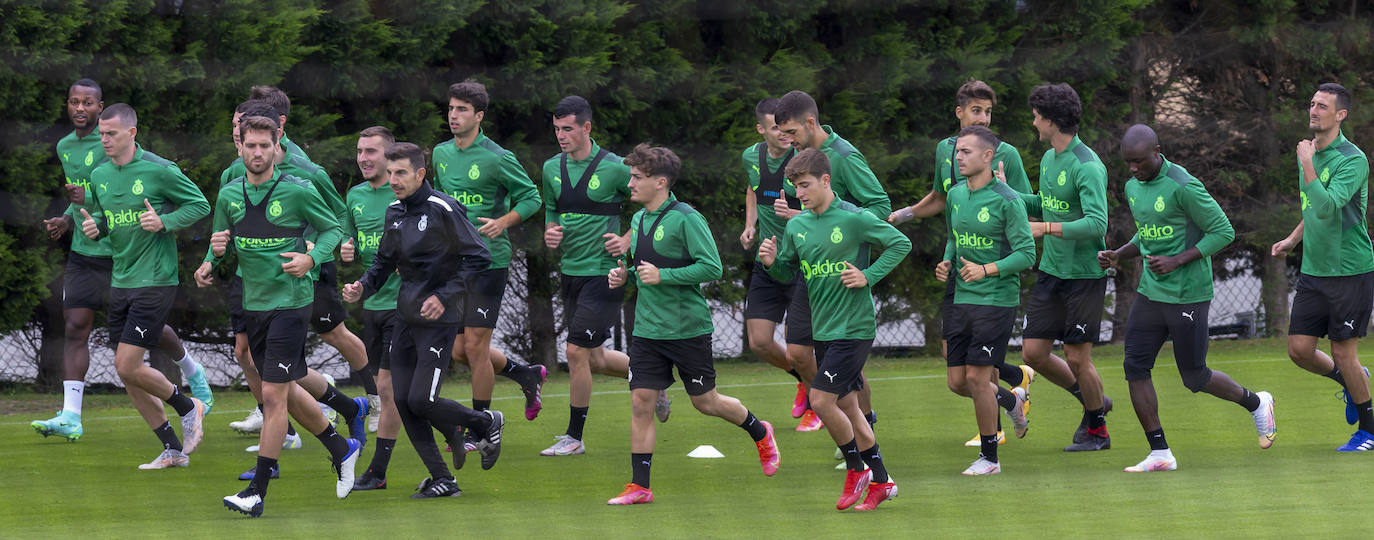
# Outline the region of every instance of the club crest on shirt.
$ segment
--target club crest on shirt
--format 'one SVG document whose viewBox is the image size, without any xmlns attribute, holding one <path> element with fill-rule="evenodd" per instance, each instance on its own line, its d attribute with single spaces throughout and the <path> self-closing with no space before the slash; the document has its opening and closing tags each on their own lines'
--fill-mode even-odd
<svg viewBox="0 0 1374 540">
<path fill-rule="evenodd" d="M 598 189 L 600 185 L 599 177 L 597 174 L 593 174 L 589 181 L 588 186 L 589 189 L 594 190 Z"/>
<path fill-rule="evenodd" d="M 656 229 L 653 237 L 655 241 L 661 241 L 664 236 L 664 229 L 662 225 L 659 225 Z"/>
<path fill-rule="evenodd" d="M 273 200 L 268 209 L 268 214 L 274 217 L 279 217 L 282 213 L 283 209 L 281 204 L 279 200 Z"/>
<path fill-rule="evenodd" d="M 838 244 L 843 241 L 843 235 L 839 227 L 837 226 L 833 228 L 833 229 L 830 235 L 830 239 L 832 243 Z"/>
<path fill-rule="evenodd" d="M 141 179 L 136 179 L 132 187 L 131 192 L 135 195 L 141 195 L 144 191 L 144 187 Z"/>
<path fill-rule="evenodd" d="M 1067 178 L 1066 171 L 1060 171 L 1060 172 L 1057 178 L 1057 184 L 1061 186 L 1065 185 Z"/>
<path fill-rule="evenodd" d="M 92 165 L 94 157 L 93 154 L 93 150 L 88 152 L 84 160 L 84 165 L 88 167 Z"/>
<path fill-rule="evenodd" d="M 1156 212 L 1160 213 L 1164 212 L 1165 208 L 1165 203 L 1162 196 L 1158 196 L 1155 202 L 1153 207 Z"/>
<path fill-rule="evenodd" d="M 1330 175 L 1329 168 L 1324 167 L 1320 175 L 1320 180 L 1324 185 L 1329 183 Z"/>
<path fill-rule="evenodd" d="M 417 227 L 418 231 L 426 231 L 428 223 L 427 215 L 422 215 L 418 222 Z"/>
<path fill-rule="evenodd" d="M 985 206 L 980 209 L 980 210 L 976 216 L 979 222 L 987 222 L 990 218 L 990 214 L 988 208 Z"/>
<path fill-rule="evenodd" d="M 468 172 L 468 177 L 472 180 L 476 180 L 480 177 L 481 173 L 478 165 L 474 163 L 471 167 Z"/>
</svg>

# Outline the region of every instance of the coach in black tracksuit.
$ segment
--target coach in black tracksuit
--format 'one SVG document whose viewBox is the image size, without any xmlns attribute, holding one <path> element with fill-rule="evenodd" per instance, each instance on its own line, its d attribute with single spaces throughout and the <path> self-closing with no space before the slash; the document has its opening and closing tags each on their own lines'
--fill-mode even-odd
<svg viewBox="0 0 1374 540">
<path fill-rule="evenodd" d="M 438 395 L 450 358 L 450 348 L 462 322 L 462 303 L 468 278 L 490 265 L 489 252 L 466 217 L 464 207 L 446 194 L 435 190 L 425 181 L 424 152 L 412 143 L 396 143 L 387 150 L 387 176 L 398 199 L 387 208 L 386 225 L 374 262 L 359 281 L 344 287 L 344 298 L 353 303 L 378 291 L 393 272 L 399 272 L 401 280 L 396 313 L 400 321 L 395 330 L 390 356 L 394 400 L 408 436 L 432 476 L 423 483 L 415 497 L 455 496 L 460 492 L 435 443 L 431 426 L 440 429 L 454 446 L 454 468 L 462 468 L 463 458 L 461 428 L 471 429 L 479 435 L 483 469 L 490 469 L 499 455 L 503 415 L 498 411 L 479 412 Z"/>
</svg>

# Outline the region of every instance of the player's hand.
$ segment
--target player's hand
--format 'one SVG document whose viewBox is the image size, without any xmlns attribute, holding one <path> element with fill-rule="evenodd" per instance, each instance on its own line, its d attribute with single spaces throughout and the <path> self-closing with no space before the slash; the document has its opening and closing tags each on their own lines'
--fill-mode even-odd
<svg viewBox="0 0 1374 540">
<path fill-rule="evenodd" d="M 89 239 L 98 239 L 99 234 L 99 230 L 94 220 L 86 209 L 82 207 L 81 212 L 83 216 L 82 231 Z"/>
<path fill-rule="evenodd" d="M 1304 163 L 1311 163 L 1316 150 L 1314 140 L 1310 139 L 1299 140 L 1296 146 L 1296 153 L 1299 160 Z"/>
<path fill-rule="evenodd" d="M 436 320 L 440 318 L 445 311 L 445 307 L 441 301 L 435 296 L 431 294 L 423 303 L 420 310 L 421 317 L 430 320 Z"/>
<path fill-rule="evenodd" d="M 228 244 L 231 238 L 230 230 L 224 230 L 213 233 L 210 238 L 210 245 L 212 250 L 212 254 L 216 257 L 221 257 L 226 253 Z"/>
<path fill-rule="evenodd" d="M 619 257 L 628 252 L 629 245 L 630 241 L 628 235 L 623 236 L 612 233 L 606 233 L 601 236 L 605 241 L 604 248 L 612 257 Z"/>
<path fill-rule="evenodd" d="M 1153 256 L 1147 256 L 1147 265 L 1150 270 L 1158 275 L 1168 274 L 1178 268 L 1181 264 L 1178 258 L 1174 256 Z"/>
<path fill-rule="evenodd" d="M 937 280 L 943 283 L 947 282 L 952 266 L 951 261 L 945 260 L 937 264 L 935 268 L 935 276 Z"/>
<path fill-rule="evenodd" d="M 787 202 L 785 197 L 779 197 L 774 200 L 773 208 L 776 216 L 783 219 L 790 219 L 800 213 L 800 210 L 795 210 L 788 206 Z"/>
<path fill-rule="evenodd" d="M 1041 239 L 1046 235 L 1049 229 L 1049 222 L 1030 221 L 1029 224 L 1034 239 Z"/>
<path fill-rule="evenodd" d="M 79 205 L 85 205 L 85 189 L 80 185 L 68 183 L 63 186 L 67 193 L 67 199 L 72 203 Z"/>
<path fill-rule="evenodd" d="M 617 260 L 618 267 L 611 269 L 608 273 L 608 283 L 610 289 L 618 288 L 624 285 L 626 281 L 628 272 L 623 260 Z"/>
<path fill-rule="evenodd" d="M 659 268 L 652 264 L 646 261 L 642 261 L 636 269 L 637 278 L 642 283 L 648 285 L 655 285 L 660 283 L 661 276 Z"/>
<path fill-rule="evenodd" d="M 503 220 L 483 217 L 477 219 L 483 224 L 477 229 L 480 234 L 492 239 L 497 238 L 507 227 Z"/>
<path fill-rule="evenodd" d="M 752 227 L 746 227 L 741 233 L 739 239 L 743 248 L 747 249 L 751 247 L 756 237 L 756 230 Z"/>
<path fill-rule="evenodd" d="M 291 259 L 287 262 L 282 264 L 283 271 L 289 275 L 299 278 L 305 276 L 308 271 L 314 267 L 314 259 L 309 255 L 305 253 L 291 252 L 285 252 L 280 254 L 281 257 Z"/>
<path fill-rule="evenodd" d="M 776 247 L 776 236 L 771 236 L 761 242 L 758 252 L 759 260 L 766 266 L 771 267 L 776 261 L 777 252 Z"/>
<path fill-rule="evenodd" d="M 985 278 L 989 275 L 985 265 L 974 263 L 962 257 L 959 258 L 962 264 L 960 271 L 960 278 L 967 283 L 975 282 Z"/>
<path fill-rule="evenodd" d="M 342 289 L 342 298 L 345 302 L 352 303 L 356 303 L 361 299 L 362 291 L 362 286 L 359 280 L 352 283 L 345 284 Z"/>
<path fill-rule="evenodd" d="M 211 274 L 212 268 L 212 264 L 208 261 L 202 263 L 194 273 L 194 278 L 199 288 L 203 288 L 211 286 L 213 283 L 213 278 Z"/>
<path fill-rule="evenodd" d="M 1276 257 L 1286 256 L 1295 246 L 1295 242 L 1287 237 L 1273 244 L 1271 248 L 1271 256 Z"/>
<path fill-rule="evenodd" d="M 165 228 L 162 220 L 148 200 L 144 199 L 146 210 L 140 216 L 140 224 L 143 229 L 148 232 L 156 233 L 161 231 Z"/>
<path fill-rule="evenodd" d="M 1101 269 L 1107 269 L 1115 266 L 1119 257 L 1115 250 L 1104 250 L 1098 252 L 1097 257 L 1098 264 Z"/>
<path fill-rule="evenodd" d="M 891 213 L 887 220 L 891 224 L 895 225 L 907 222 L 913 220 L 915 216 L 910 206 L 899 209 Z"/>
<path fill-rule="evenodd" d="M 840 275 L 842 284 L 848 288 L 861 288 L 868 285 L 868 281 L 866 275 L 848 261 L 844 261 L 845 268 Z"/>
<path fill-rule="evenodd" d="M 44 220 L 45 227 L 51 240 L 58 240 L 71 229 L 72 222 L 68 216 L 64 215 Z"/>
<path fill-rule="evenodd" d="M 996 170 L 993 173 L 995 179 L 1000 182 L 1005 183 L 1007 182 L 1005 173 L 1004 164 L 1002 161 L 998 161 Z"/>
<path fill-rule="evenodd" d="M 561 243 L 563 236 L 563 228 L 560 224 L 546 227 L 544 237 L 546 246 L 550 249 L 557 249 Z"/>
<path fill-rule="evenodd" d="M 340 260 L 347 263 L 353 261 L 355 257 L 355 250 L 352 239 L 347 239 L 340 246 Z"/>
</svg>

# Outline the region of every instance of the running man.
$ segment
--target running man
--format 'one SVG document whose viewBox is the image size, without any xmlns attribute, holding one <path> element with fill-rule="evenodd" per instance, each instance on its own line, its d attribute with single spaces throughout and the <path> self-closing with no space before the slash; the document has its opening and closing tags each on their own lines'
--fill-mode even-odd
<svg viewBox="0 0 1374 540">
<path fill-rule="evenodd" d="M 117 343 L 114 361 L 119 376 L 135 406 L 164 447 L 159 456 L 139 469 L 159 469 L 188 466 L 190 454 L 201 444 L 206 405 L 197 398 L 186 396 L 158 370 L 144 364 L 145 354 L 160 343 L 179 283 L 175 231 L 189 227 L 209 213 L 209 204 L 196 185 L 174 163 L 148 152 L 136 143 L 137 115 L 133 108 L 121 102 L 101 111 L 98 132 L 108 162 L 97 167 L 90 173 L 90 196 L 81 210 L 83 235 L 94 241 L 108 236 L 112 262 L 108 320 L 110 341 Z M 159 400 L 173 407 L 181 419 L 184 441 L 178 439 Z"/>
<path fill-rule="evenodd" d="M 1104 395 L 1101 380 L 1091 360 L 1091 349 L 1099 334 L 1108 277 L 1098 265 L 1095 254 L 1105 249 L 1106 213 L 1106 170 L 1096 153 L 1078 138 L 1082 108 L 1077 93 L 1066 83 L 1037 86 L 1028 98 L 1039 140 L 1051 144 L 1041 159 L 1039 193 L 1023 196 L 1028 216 L 1042 220 L 1030 223 L 1034 237 L 1044 239 L 1036 280 L 1026 307 L 1022 357 L 1036 372 L 1072 394 L 1083 406 L 1084 414 L 1066 451 L 1106 450 L 1111 442 L 1104 418 L 1112 404 Z M 1054 340 L 1064 343 L 1065 360 L 1051 353 Z"/>
<path fill-rule="evenodd" d="M 63 408 L 53 419 L 31 421 L 31 427 L 42 436 L 55 435 L 74 442 L 84 434 L 81 419 L 85 379 L 89 366 L 89 338 L 97 311 L 107 309 L 112 265 L 109 237 L 94 241 L 78 233 L 73 235 L 63 277 L 63 312 L 65 320 L 63 378 Z M 97 132 L 99 116 L 103 109 L 102 89 L 92 79 L 79 79 L 68 89 L 67 112 L 75 129 L 57 143 L 57 153 L 65 175 L 64 188 L 73 201 L 62 215 L 43 221 L 51 240 L 58 241 L 72 229 L 91 190 L 90 175 L 94 168 L 107 161 Z M 177 361 L 192 390 L 192 395 L 206 403 L 207 413 L 213 405 L 213 396 L 201 366 L 192 359 L 170 327 L 164 324 L 158 349 Z"/>
<path fill-rule="evenodd" d="M 336 478 L 336 496 L 343 499 L 352 491 L 355 467 L 363 442 L 341 437 L 297 382 L 306 376 L 305 349 L 307 323 L 315 290 L 307 272 L 336 247 L 342 234 L 332 212 L 308 181 L 282 172 L 274 163 L 278 146 L 279 126 L 273 117 L 245 116 L 240 120 L 241 150 L 247 174 L 222 187 L 216 202 L 210 250 L 194 276 L 201 287 L 210 286 L 212 269 L 233 245 L 242 271 L 244 316 L 251 354 L 262 382 L 264 424 L 261 430 L 257 463 L 248 487 L 222 499 L 227 508 L 256 518 L 262 514 L 270 479 L 276 475 L 277 463 L 287 431 L 288 413 L 320 440 L 329 453 Z M 307 226 L 317 231 L 313 247 L 306 245 Z"/>
<path fill-rule="evenodd" d="M 820 125 L 818 108 L 813 98 L 804 92 L 794 90 L 782 96 L 774 112 L 775 121 L 782 135 L 781 139 L 799 152 L 808 148 L 822 151 L 827 156 L 831 175 L 830 188 L 839 199 L 857 206 L 882 220 L 887 219 L 891 213 L 890 199 L 869 166 L 864 156 L 854 146 L 834 132 L 830 125 Z M 798 354 L 790 357 L 794 368 L 806 379 L 815 379 L 818 357 L 814 352 L 801 349 Z M 859 405 L 869 425 L 877 422 L 871 406 L 869 385 L 859 385 L 857 389 Z M 798 215 L 800 211 L 789 208 L 784 200 L 774 200 L 776 215 L 789 219 Z M 815 323 L 813 318 L 813 335 Z"/>
<path fill-rule="evenodd" d="M 1359 339 L 1365 336 L 1369 326 L 1370 307 L 1374 300 L 1374 258 L 1366 218 L 1369 167 L 1366 155 L 1343 135 L 1341 128 L 1350 111 L 1351 94 L 1340 84 L 1326 83 L 1319 86 L 1311 99 L 1308 112 L 1313 139 L 1299 141 L 1296 152 L 1299 165 L 1302 221 L 1288 237 L 1274 244 L 1270 254 L 1282 257 L 1300 242 L 1305 245 L 1290 316 L 1288 351 L 1293 362 L 1304 369 L 1329 378 L 1341 385 L 1346 405 L 1345 420 L 1358 426 L 1356 431 L 1338 451 L 1374 451 L 1374 415 L 1368 370 L 1360 365 L 1358 353 Z M 1317 349 L 1317 340 L 1329 336 L 1331 351 L 1329 355 Z"/>
<path fill-rule="evenodd" d="M 486 88 L 478 82 L 466 81 L 451 85 L 448 90 L 447 122 L 454 139 L 436 145 L 431 153 L 435 172 L 435 188 L 451 196 L 465 207 L 467 216 L 491 254 L 492 265 L 476 274 L 463 303 L 461 336 L 453 347 L 454 359 L 469 365 L 472 373 L 473 408 L 482 412 L 490 408 L 495 374 L 499 373 L 517 382 L 525 396 L 525 418 L 533 421 L 542 408 L 541 389 L 548 372 L 544 366 L 528 366 L 509 361 L 501 351 L 491 349 L 491 338 L 499 317 L 508 277 L 512 248 L 507 229 L 534 215 L 541 206 L 540 194 L 516 156 L 487 137 L 481 127 L 489 102 Z M 468 434 L 469 440 L 475 440 L 474 434 Z"/>
<path fill-rule="evenodd" d="M 610 288 L 607 283 L 608 271 L 616 266 L 615 260 L 628 251 L 629 235 L 619 235 L 622 202 L 628 194 L 629 170 L 618 156 L 602 148 L 591 138 L 592 110 L 589 103 L 580 96 L 568 96 L 558 102 L 553 112 L 554 131 L 562 152 L 544 162 L 542 174 L 545 209 L 545 245 L 551 249 L 561 249 L 560 281 L 570 382 L 570 416 L 566 433 L 555 437 L 555 443 L 541 452 L 545 457 L 584 454 L 583 430 L 589 410 L 593 373 L 628 378 L 628 356 L 621 352 L 604 348 L 603 344 L 611 335 L 612 321 L 619 320 L 623 290 Z M 659 396 L 656 413 L 660 421 L 666 421 L 670 411 L 665 393 Z"/>
<path fill-rule="evenodd" d="M 759 420 L 738 399 L 718 393 L 710 339 L 714 326 L 701 285 L 722 277 L 722 268 L 713 236 L 703 216 L 687 204 L 678 201 L 671 191 L 681 171 L 681 160 L 668 148 L 640 144 L 623 160 L 630 168 L 630 200 L 644 206 L 631 220 L 630 273 L 623 261 L 606 276 L 611 288 L 620 288 L 630 281 L 638 285 L 630 358 L 632 405 L 631 442 L 632 481 L 620 495 L 607 501 L 613 506 L 653 502 L 649 474 L 655 442 L 654 410 L 659 393 L 672 385 L 674 366 L 695 408 L 706 415 L 718 417 L 744 429 L 755 442 L 764 474 L 772 477 L 781 462 L 771 423 Z"/>
<path fill-rule="evenodd" d="M 855 510 L 872 510 L 884 500 L 897 495 L 897 485 L 886 471 L 872 427 L 861 411 L 856 391 L 864 384 L 861 374 L 875 335 L 876 323 L 871 287 L 889 273 L 911 249 L 911 240 L 876 215 L 840 198 L 830 186 L 830 164 L 825 152 L 807 147 L 796 154 L 785 170 L 806 210 L 789 221 L 782 238 L 764 238 L 759 249 L 759 260 L 776 279 L 784 280 L 801 270 L 814 316 L 813 334 L 816 342 L 817 373 L 812 380 L 809 399 L 842 454 L 848 474 L 836 508 L 843 511 L 858 502 L 867 487 L 867 495 Z M 870 265 L 867 256 L 872 245 L 881 247 L 882 255 Z"/>
<path fill-rule="evenodd" d="M 401 426 L 392 391 L 389 352 L 397 323 L 396 308 L 400 277 L 392 273 L 379 290 L 362 303 L 363 340 L 368 356 L 368 371 L 374 376 L 380 397 L 377 409 L 379 420 L 375 426 L 369 424 L 369 430 L 378 434 L 370 466 L 355 480 L 354 490 L 387 489 L 386 475 L 390 460 Z M 390 130 L 382 126 L 374 126 L 361 130 L 357 144 L 356 162 L 364 180 L 348 191 L 346 201 L 349 212 L 342 231 L 350 239 L 341 244 L 340 259 L 345 263 L 357 260 L 365 268 L 371 267 L 385 229 L 387 209 L 396 199 L 387 181 L 385 151 L 395 142 Z"/>
<path fill-rule="evenodd" d="M 937 142 L 934 155 L 935 162 L 933 187 L 929 193 L 916 204 L 895 210 L 887 220 L 895 225 L 916 219 L 924 219 L 945 212 L 947 193 L 955 185 L 966 180 L 957 167 L 955 152 L 956 135 Z M 981 80 L 969 80 L 956 91 L 955 115 L 960 124 L 960 130 L 976 125 L 989 127 L 992 117 L 992 109 L 996 104 L 996 95 L 993 89 Z M 995 151 L 993 170 L 1000 166 L 1006 178 L 1000 179 L 1017 192 L 1027 194 L 1032 192 L 1019 152 L 1014 146 L 1002 141 Z M 997 366 L 998 377 L 1010 386 L 1020 386 L 1029 397 L 1029 387 L 1036 372 L 1027 365 L 1016 366 L 1001 362 Z M 945 294 L 941 304 L 942 315 L 952 309 L 956 282 L 946 280 Z M 953 329 L 948 325 L 942 325 L 942 355 L 947 357 L 948 336 Z M 1005 443 L 1006 438 L 998 417 L 998 445 Z M 981 446 L 980 436 L 975 435 L 964 446 Z M 953 392 L 962 395 L 963 386 L 949 388 Z M 951 231 L 946 213 L 946 231 Z"/>
<path fill-rule="evenodd" d="M 955 283 L 954 302 L 943 318 L 948 331 L 947 384 L 955 393 L 972 398 L 979 432 L 980 456 L 961 474 L 970 476 L 1000 473 L 997 407 L 1001 405 L 1012 419 L 1016 437 L 1024 437 L 1028 426 L 1025 410 L 1026 393 L 1022 386 L 1007 390 L 993 383 L 996 366 L 1005 362 L 1006 351 L 1016 317 L 1020 285 L 1019 273 L 1034 264 L 1035 250 L 1020 193 L 993 177 L 993 163 L 1000 141 L 987 127 L 975 125 L 962 129 L 956 140 L 954 159 L 966 180 L 953 186 L 946 196 L 951 233 L 947 242 L 946 257 L 936 266 L 935 275 L 941 281 Z"/>
<path fill-rule="evenodd" d="M 344 300 L 354 303 L 378 293 L 394 272 L 400 275 L 396 312 L 397 324 L 392 335 L 390 367 L 395 404 L 410 440 L 431 476 L 423 481 L 412 498 L 452 497 L 462 494 L 434 440 L 433 429 L 439 429 L 451 445 L 462 445 L 462 428 L 482 435 L 477 444 L 483 470 L 492 468 L 499 457 L 504 416 L 497 410 L 477 411 L 440 396 L 442 383 L 451 360 L 451 351 L 463 316 L 461 304 L 472 276 L 490 265 L 490 254 L 458 202 L 427 184 L 423 149 L 411 143 L 395 143 L 385 152 L 388 179 L 396 200 L 388 206 L 385 229 L 371 265 L 359 281 L 344 286 Z M 467 454 L 454 447 L 454 467 L 461 470 Z"/>
<path fill-rule="evenodd" d="M 1228 218 L 1200 181 L 1180 166 L 1163 158 L 1156 133 L 1148 126 L 1137 124 L 1128 128 L 1121 141 L 1121 157 L 1133 174 L 1124 190 L 1138 233 L 1118 249 L 1098 253 L 1101 268 L 1113 267 L 1120 259 L 1141 255 L 1146 259 L 1136 298 L 1127 320 L 1124 367 L 1132 402 L 1152 452 L 1142 462 L 1125 469 L 1126 473 L 1175 470 L 1178 463 L 1167 444 L 1158 413 L 1158 400 L 1150 374 L 1163 343 L 1172 339 L 1176 363 L 1184 385 L 1194 393 L 1201 391 L 1238 404 L 1251 413 L 1261 450 L 1269 448 L 1275 440 L 1274 398 L 1267 392 L 1251 392 L 1221 372 L 1208 368 L 1205 361 L 1209 342 L 1208 312 L 1214 289 L 1210 256 L 1229 244 L 1236 236 Z"/>
</svg>

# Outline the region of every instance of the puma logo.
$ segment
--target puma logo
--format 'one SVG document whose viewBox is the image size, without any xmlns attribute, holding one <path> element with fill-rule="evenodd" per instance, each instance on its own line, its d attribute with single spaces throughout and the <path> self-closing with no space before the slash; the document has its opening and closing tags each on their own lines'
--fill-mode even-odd
<svg viewBox="0 0 1374 540">
<path fill-rule="evenodd" d="M 590 339 L 594 338 L 594 331 L 590 329 L 585 330 L 585 331 Z"/>
<path fill-rule="evenodd" d="M 836 376 L 836 374 L 831 374 L 831 373 L 827 371 L 823 371 L 822 374 L 828 377 L 829 381 L 829 382 L 834 383 L 834 380 Z"/>
<path fill-rule="evenodd" d="M 137 326 L 135 326 L 134 330 L 139 333 L 141 338 L 146 338 L 146 333 L 147 329 L 144 329 Z"/>
<path fill-rule="evenodd" d="M 441 355 L 442 351 L 435 348 L 436 347 L 431 347 L 430 346 L 429 351 L 435 354 L 437 359 L 441 357 Z"/>
<path fill-rule="evenodd" d="M 985 346 L 981 347 L 982 352 L 983 350 L 990 357 L 993 355 L 995 348 L 991 346 Z"/>
<path fill-rule="evenodd" d="M 332 319 L 332 314 L 327 314 L 321 317 L 320 316 L 320 320 L 326 322 L 332 322 L 331 317 Z"/>
<path fill-rule="evenodd" d="M 1086 333 L 1086 324 L 1077 324 L 1073 326 L 1081 333 Z"/>
<path fill-rule="evenodd" d="M 476 311 L 483 316 L 485 320 L 488 316 L 489 308 L 478 308 L 474 310 Z"/>
<path fill-rule="evenodd" d="M 1195 311 L 1190 311 L 1188 312 L 1181 312 L 1181 315 L 1191 321 L 1194 321 L 1194 317 Z"/>
<path fill-rule="evenodd" d="M 704 386 L 704 376 L 700 377 L 689 380 L 691 382 L 701 386 Z"/>
<path fill-rule="evenodd" d="M 1344 321 L 1343 325 L 1353 330 L 1353 326 L 1354 320 Z"/>
<path fill-rule="evenodd" d="M 289 372 L 289 368 L 283 363 L 278 363 L 277 365 L 281 370 L 285 372 Z"/>
</svg>

